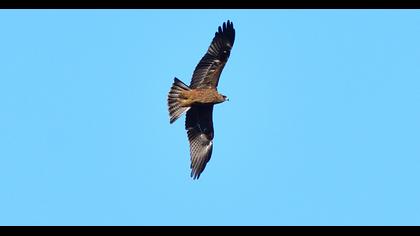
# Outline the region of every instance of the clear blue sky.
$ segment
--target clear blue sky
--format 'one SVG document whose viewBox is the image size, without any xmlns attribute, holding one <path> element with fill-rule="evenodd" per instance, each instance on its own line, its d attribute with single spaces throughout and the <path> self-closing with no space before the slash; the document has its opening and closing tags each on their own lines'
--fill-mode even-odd
<svg viewBox="0 0 420 236">
<path fill-rule="evenodd" d="M 0 225 L 420 225 L 420 10 L 0 10 Z M 173 125 L 169 124 L 166 97 L 175 76 L 189 84 L 193 70 L 207 49 L 218 26 L 228 19 L 233 21 L 236 32 L 236 41 L 229 60 L 221 76 L 219 91 L 229 97 L 230 101 L 217 105 L 214 112 L 215 135 L 213 156 L 199 180 L 190 179 L 188 140 L 184 128 L 185 115 Z"/>
</svg>

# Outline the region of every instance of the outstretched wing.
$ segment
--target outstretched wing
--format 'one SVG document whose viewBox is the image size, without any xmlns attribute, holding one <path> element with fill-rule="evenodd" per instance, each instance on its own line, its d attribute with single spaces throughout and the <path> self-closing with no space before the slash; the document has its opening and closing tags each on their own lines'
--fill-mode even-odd
<svg viewBox="0 0 420 236">
<path fill-rule="evenodd" d="M 217 87 L 220 75 L 229 57 L 232 48 L 234 43 L 235 35 L 235 30 L 232 23 L 228 19 L 227 23 L 223 23 L 223 26 L 218 28 L 218 32 L 216 32 L 214 37 L 210 45 L 206 54 L 202 58 L 196 67 L 193 74 L 190 86 L 191 89 L 200 88 L 212 88 L 216 89 Z"/>
<path fill-rule="evenodd" d="M 200 175 L 204 170 L 208 161 L 210 160 L 212 152 L 214 132 L 212 119 L 213 105 L 206 106 L 194 106 L 187 112 L 186 117 L 186 128 L 190 144 L 191 168 L 191 175 L 194 179 L 198 179 Z"/>
</svg>

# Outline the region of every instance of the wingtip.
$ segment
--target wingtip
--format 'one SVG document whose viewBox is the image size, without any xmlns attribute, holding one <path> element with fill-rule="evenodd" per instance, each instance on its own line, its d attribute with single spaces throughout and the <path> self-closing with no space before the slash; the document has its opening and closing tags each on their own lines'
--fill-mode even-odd
<svg viewBox="0 0 420 236">
<path fill-rule="evenodd" d="M 229 20 L 227 20 L 226 24 L 226 28 L 229 27 L 233 28 L 233 22 Z"/>
<path fill-rule="evenodd" d="M 225 30 L 226 32 L 227 28 L 231 28 L 233 25 L 230 20 L 225 21 L 227 22 L 223 22 L 223 23 L 222 27 L 224 32 Z"/>
<path fill-rule="evenodd" d="M 234 30 L 233 26 L 233 22 L 229 20 L 225 21 L 227 22 L 223 22 L 222 26 L 219 26 L 218 28 L 218 32 L 221 33 L 222 33 L 228 30 L 229 27 L 230 29 Z"/>
<path fill-rule="evenodd" d="M 198 180 L 200 176 L 201 175 L 197 173 L 196 174 L 193 170 L 190 175 L 190 177 L 194 180 Z"/>
<path fill-rule="evenodd" d="M 227 22 L 222 22 L 224 23 L 220 26 L 218 26 L 218 29 L 216 33 L 215 32 L 215 36 L 219 35 L 223 35 L 225 37 L 229 40 L 232 41 L 232 47 L 233 45 L 233 44 L 235 36 L 235 30 L 233 26 L 233 22 L 229 20 L 225 21 Z"/>
</svg>

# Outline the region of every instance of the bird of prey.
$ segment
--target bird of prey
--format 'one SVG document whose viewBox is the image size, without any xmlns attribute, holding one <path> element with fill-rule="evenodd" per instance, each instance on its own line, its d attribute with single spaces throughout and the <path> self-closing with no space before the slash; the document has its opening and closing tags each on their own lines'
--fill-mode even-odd
<svg viewBox="0 0 420 236">
<path fill-rule="evenodd" d="M 214 105 L 228 100 L 226 96 L 220 94 L 217 90 L 220 75 L 230 55 L 231 50 L 233 46 L 235 37 L 235 30 L 232 23 L 229 20 L 219 27 L 206 53 L 199 62 L 193 73 L 190 85 L 186 85 L 180 80 L 175 77 L 167 98 L 171 125 L 186 111 L 186 116 L 185 127 L 190 145 L 191 175 L 192 179 L 198 179 L 205 168 L 212 155 L 214 133 L 212 117 L 213 109 Z"/>
</svg>

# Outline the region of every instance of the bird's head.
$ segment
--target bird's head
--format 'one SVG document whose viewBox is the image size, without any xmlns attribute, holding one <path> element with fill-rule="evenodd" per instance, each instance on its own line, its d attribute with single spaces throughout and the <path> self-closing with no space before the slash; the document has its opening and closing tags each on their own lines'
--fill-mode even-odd
<svg viewBox="0 0 420 236">
<path fill-rule="evenodd" d="M 223 100 L 224 101 L 229 101 L 229 98 L 227 96 L 223 95 L 222 94 Z"/>
</svg>

